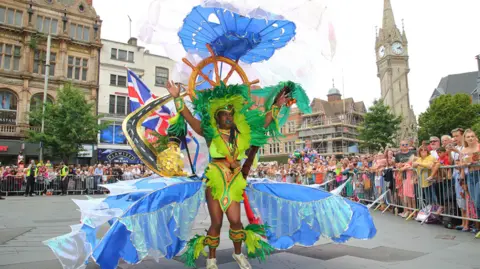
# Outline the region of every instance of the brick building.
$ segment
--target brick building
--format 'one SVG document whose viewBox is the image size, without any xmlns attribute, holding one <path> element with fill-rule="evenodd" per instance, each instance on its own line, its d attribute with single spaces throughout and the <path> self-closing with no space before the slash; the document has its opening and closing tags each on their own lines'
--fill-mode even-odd
<svg viewBox="0 0 480 269">
<path fill-rule="evenodd" d="M 15 0 L 2 0 L 0 4 L 0 144 L 0 163 L 5 164 L 15 163 L 20 150 L 24 147 L 24 153 L 27 158 L 37 158 L 39 150 L 39 145 L 24 143 L 25 131 L 30 128 L 41 129 L 29 125 L 28 113 L 35 108 L 43 105 L 43 96 L 47 33 L 52 35 L 50 73 L 48 91 L 48 101 L 53 102 L 56 96 L 56 91 L 67 82 L 72 82 L 74 86 L 83 90 L 87 100 L 94 102 L 97 98 L 98 86 L 98 64 L 101 45 L 100 37 L 101 27 L 101 22 L 92 5 L 92 1 L 74 0 L 45 0 L 37 1 Z"/>
</svg>

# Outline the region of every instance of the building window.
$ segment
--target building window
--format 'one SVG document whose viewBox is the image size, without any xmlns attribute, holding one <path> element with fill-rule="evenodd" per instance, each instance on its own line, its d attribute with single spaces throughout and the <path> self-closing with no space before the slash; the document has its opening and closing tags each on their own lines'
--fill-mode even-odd
<svg viewBox="0 0 480 269">
<path fill-rule="evenodd" d="M 118 60 L 120 60 L 127 61 L 128 57 L 127 54 L 128 56 L 128 52 L 125 50 L 118 50 Z"/>
<path fill-rule="evenodd" d="M 30 112 L 41 110 L 43 107 L 43 93 L 37 93 L 32 96 L 30 102 Z M 30 120 L 30 125 L 33 126 L 40 126 L 41 124 L 42 123 L 38 121 L 36 122 L 31 119 Z M 49 95 L 47 95 L 47 99 L 46 103 L 48 104 L 52 104 L 53 102 L 53 98 Z"/>
<path fill-rule="evenodd" d="M 265 151 L 264 147 L 259 148 L 259 152 L 258 150 L 260 156 L 263 156 L 265 152 Z"/>
<path fill-rule="evenodd" d="M 0 6 L 0 24 L 7 24 L 21 27 L 23 23 L 22 20 L 23 22 L 22 16 L 23 18 L 23 12 L 18 10 L 13 9 Z"/>
<path fill-rule="evenodd" d="M 295 149 L 295 142 L 293 141 L 289 141 L 284 144 L 284 153 L 293 153 Z"/>
<path fill-rule="evenodd" d="M 0 69 L 8 70 L 19 71 L 20 62 L 21 54 L 21 47 L 13 45 L 0 43 Z"/>
<path fill-rule="evenodd" d="M 9 125 L 16 125 L 17 111 L 17 104 L 18 100 L 16 95 L 12 92 L 6 89 L 0 89 L 0 124 Z"/>
<path fill-rule="evenodd" d="M 156 67 L 155 72 L 155 86 L 166 86 L 169 76 L 169 70 L 166 68 L 160 67 Z"/>
<path fill-rule="evenodd" d="M 35 49 L 34 56 L 33 73 L 45 75 L 45 70 L 46 70 L 45 66 L 46 62 L 46 51 L 36 50 Z M 50 67 L 49 74 L 50 76 L 54 76 L 55 74 L 56 58 L 56 53 L 52 52 L 50 54 Z"/>
<path fill-rule="evenodd" d="M 280 147 L 279 143 L 273 143 L 275 144 L 270 144 L 270 154 L 276 154 L 280 153 Z"/>
<path fill-rule="evenodd" d="M 127 140 L 123 132 L 122 127 L 122 122 L 114 122 L 111 124 L 105 129 L 100 131 L 100 143 L 107 144 L 123 144 L 123 145 L 127 144 Z"/>
<path fill-rule="evenodd" d="M 67 77 L 71 79 L 87 81 L 88 67 L 88 60 L 86 59 L 72 56 L 68 56 L 68 64 Z"/>
<path fill-rule="evenodd" d="M 289 133 L 295 133 L 296 129 L 296 125 L 295 127 L 296 122 L 292 121 L 289 121 L 287 127 L 288 130 L 286 131 Z"/>
<path fill-rule="evenodd" d="M 115 86 L 123 87 L 127 87 L 127 78 L 126 76 L 114 75 L 116 74 L 111 74 L 110 77 L 110 85 Z"/>
<path fill-rule="evenodd" d="M 90 28 L 82 25 L 71 23 L 70 26 L 70 37 L 73 39 L 81 41 L 84 41 L 88 42 L 89 40 L 89 34 Z"/>
<path fill-rule="evenodd" d="M 125 96 L 111 95 L 109 97 L 109 114 L 121 115 L 125 115 L 129 114 L 130 109 L 129 98 Z"/>
<path fill-rule="evenodd" d="M 58 20 L 56 19 L 48 18 L 50 17 L 37 16 L 37 20 L 36 29 L 40 32 L 46 33 L 46 34 L 50 33 L 53 34 L 57 34 L 57 32 Z"/>
<path fill-rule="evenodd" d="M 133 51 L 129 51 L 113 48 L 111 50 L 111 59 L 114 59 L 123 61 L 134 62 L 134 53 Z"/>
</svg>

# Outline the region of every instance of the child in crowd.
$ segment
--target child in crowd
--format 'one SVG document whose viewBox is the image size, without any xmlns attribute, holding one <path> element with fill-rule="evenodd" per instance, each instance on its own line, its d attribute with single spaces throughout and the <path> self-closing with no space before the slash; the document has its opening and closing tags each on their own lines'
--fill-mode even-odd
<svg viewBox="0 0 480 269">
<path fill-rule="evenodd" d="M 439 157 L 439 159 L 438 160 L 441 166 L 451 166 L 450 157 L 445 148 L 441 147 L 437 149 L 437 153 Z M 438 172 L 439 179 L 450 179 L 451 177 L 451 169 L 447 168 L 440 168 Z"/>
<path fill-rule="evenodd" d="M 461 192 L 461 196 L 465 199 L 466 206 L 466 210 L 462 210 L 462 217 L 464 217 L 472 219 L 477 219 L 476 209 L 473 200 L 472 200 L 465 179 L 460 182 L 463 192 Z M 462 219 L 462 227 L 463 225 L 462 231 L 467 232 L 470 230 L 469 224 L 470 224 L 469 220 L 468 219 L 464 219 L 463 221 Z"/>
</svg>

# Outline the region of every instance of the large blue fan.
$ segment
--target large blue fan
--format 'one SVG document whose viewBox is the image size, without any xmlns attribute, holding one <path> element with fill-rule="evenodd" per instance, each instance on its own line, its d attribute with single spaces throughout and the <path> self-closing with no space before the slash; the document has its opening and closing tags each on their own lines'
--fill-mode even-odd
<svg viewBox="0 0 480 269">
<path fill-rule="evenodd" d="M 184 20 L 184 23 L 178 34 L 181 40 L 183 46 L 187 52 L 195 52 L 202 56 L 208 56 L 208 50 L 206 45 L 210 44 L 216 56 L 223 56 L 235 60 L 240 60 L 246 63 L 252 63 L 267 60 L 273 55 L 276 49 L 284 47 L 295 35 L 296 26 L 293 22 L 286 20 L 274 20 L 251 18 L 243 16 L 223 8 L 218 8 L 195 6 Z"/>
</svg>

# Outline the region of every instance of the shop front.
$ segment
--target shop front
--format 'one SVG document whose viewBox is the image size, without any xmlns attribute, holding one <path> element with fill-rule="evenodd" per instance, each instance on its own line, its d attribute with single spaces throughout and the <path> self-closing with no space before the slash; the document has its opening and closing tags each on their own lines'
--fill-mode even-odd
<svg viewBox="0 0 480 269">
<path fill-rule="evenodd" d="M 140 159 L 138 157 L 133 150 L 119 149 L 100 149 L 99 147 L 98 152 L 98 161 L 99 163 L 122 164 L 140 164 L 142 163 Z"/>
<path fill-rule="evenodd" d="M 19 140 L 10 140 L 0 139 L 0 165 L 17 165 L 18 157 L 22 152 L 25 157 L 27 162 L 31 159 L 38 160 L 40 147 L 38 143 L 29 143 Z"/>
<path fill-rule="evenodd" d="M 90 144 L 82 144 L 82 147 L 80 151 L 78 152 L 75 164 L 86 165 L 93 165 L 95 162 L 94 153 L 96 149 L 96 145 Z"/>
</svg>

